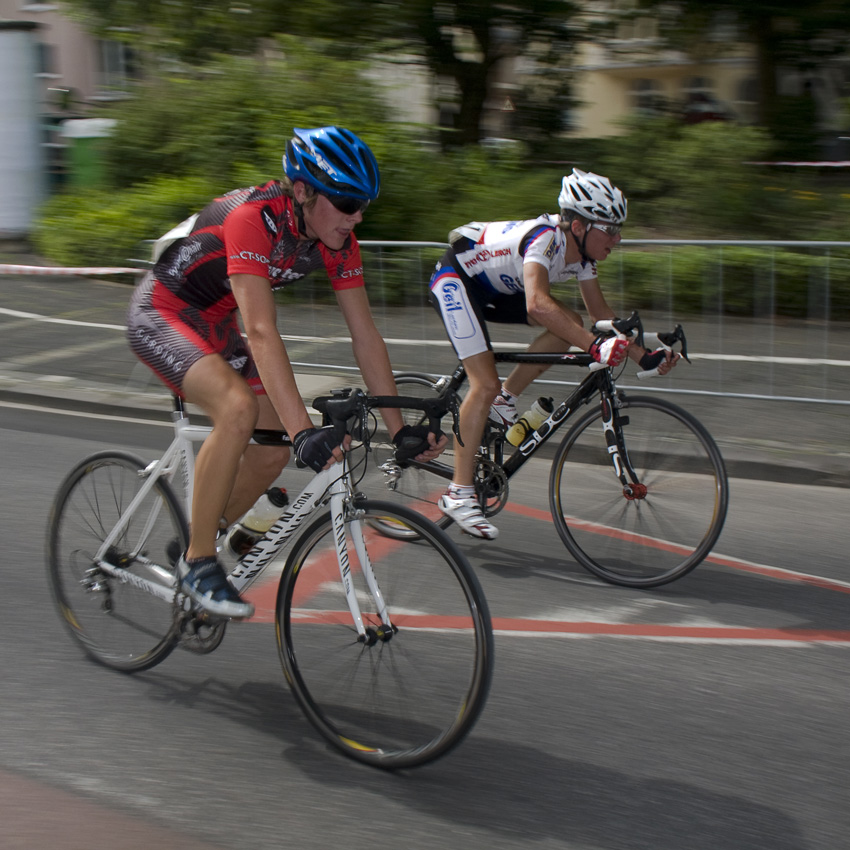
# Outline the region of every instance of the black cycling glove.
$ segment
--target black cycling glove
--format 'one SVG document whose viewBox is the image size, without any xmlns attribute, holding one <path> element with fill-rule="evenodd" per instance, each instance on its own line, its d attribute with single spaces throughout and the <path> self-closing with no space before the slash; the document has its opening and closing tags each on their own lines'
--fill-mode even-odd
<svg viewBox="0 0 850 850">
<path fill-rule="evenodd" d="M 297 460 L 302 466 L 308 466 L 317 472 L 321 471 L 333 456 L 333 451 L 340 443 L 334 439 L 333 426 L 324 426 L 326 427 L 304 429 L 296 434 L 292 441 Z"/>
<path fill-rule="evenodd" d="M 429 428 L 425 425 L 405 425 L 396 432 L 392 439 L 396 449 L 395 456 L 397 461 L 402 462 L 412 459 L 431 448 L 431 444 L 428 440 Z M 442 433 L 436 435 L 437 441 L 441 438 Z"/>
<path fill-rule="evenodd" d="M 649 371 L 656 368 L 666 361 L 667 349 L 659 348 L 654 351 L 645 353 L 641 358 L 639 362 L 640 369 L 644 371 Z"/>
</svg>

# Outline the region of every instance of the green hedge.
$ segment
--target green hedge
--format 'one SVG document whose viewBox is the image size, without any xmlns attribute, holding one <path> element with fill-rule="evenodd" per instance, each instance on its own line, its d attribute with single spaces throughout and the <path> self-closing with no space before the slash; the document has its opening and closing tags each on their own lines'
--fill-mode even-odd
<svg viewBox="0 0 850 850">
<path fill-rule="evenodd" d="M 695 246 L 659 247 L 653 248 L 625 248 L 605 263 L 615 265 L 617 277 L 621 277 L 627 306 L 645 310 L 657 305 L 672 285 L 672 304 L 676 313 L 697 313 L 721 311 L 727 314 L 745 316 L 781 315 L 791 317 L 850 319 L 850 249 L 832 249 L 827 255 L 820 249 L 793 249 L 728 246 L 709 247 Z M 607 265 L 600 265 L 600 277 L 603 283 L 611 278 Z"/>
<path fill-rule="evenodd" d="M 157 238 L 208 201 L 218 191 L 211 181 L 199 177 L 187 178 L 157 177 L 149 182 L 118 193 L 109 191 L 92 191 L 71 195 L 58 195 L 46 205 L 34 231 L 34 240 L 38 251 L 52 261 L 71 266 L 90 265 L 125 265 L 129 259 L 146 259 L 138 253 L 144 250 L 143 241 Z"/>
</svg>

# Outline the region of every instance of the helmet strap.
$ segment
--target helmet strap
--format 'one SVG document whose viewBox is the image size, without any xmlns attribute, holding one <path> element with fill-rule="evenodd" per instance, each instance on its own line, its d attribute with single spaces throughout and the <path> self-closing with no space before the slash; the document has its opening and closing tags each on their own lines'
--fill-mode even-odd
<svg viewBox="0 0 850 850">
<path fill-rule="evenodd" d="M 570 223 L 569 231 L 577 246 L 583 263 L 587 264 L 590 260 L 585 251 L 587 238 L 589 233 L 589 227 L 585 227 L 584 234 L 580 242 L 572 230 L 572 220 Z"/>
<path fill-rule="evenodd" d="M 307 236 L 302 204 L 297 201 L 293 197 L 293 209 L 295 216 L 299 233 L 301 235 L 306 237 Z"/>
<path fill-rule="evenodd" d="M 315 194 L 307 184 L 302 182 L 305 194 L 304 200 L 301 202 L 298 201 L 295 191 L 293 191 L 292 202 L 293 200 L 293 210 L 295 214 L 299 234 L 305 238 L 309 238 L 306 229 L 306 225 L 304 217 L 304 205 L 309 203 Z"/>
</svg>

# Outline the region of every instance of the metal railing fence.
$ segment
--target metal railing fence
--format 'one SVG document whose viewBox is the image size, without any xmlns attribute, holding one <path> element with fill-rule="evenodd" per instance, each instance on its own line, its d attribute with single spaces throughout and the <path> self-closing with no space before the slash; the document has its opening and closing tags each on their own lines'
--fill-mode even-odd
<svg viewBox="0 0 850 850">
<path fill-rule="evenodd" d="M 694 368 L 675 369 L 667 381 L 643 385 L 641 390 L 803 401 L 850 405 L 850 242 L 723 240 L 622 240 L 620 247 L 599 267 L 600 283 L 611 308 L 624 314 L 639 308 L 647 329 L 664 330 L 683 323 Z M 362 244 L 367 284 L 377 324 L 389 343 L 394 368 L 443 373 L 456 362 L 442 325 L 427 300 L 427 285 L 435 263 L 447 247 L 442 243 L 366 241 Z M 307 297 L 314 309 L 298 312 L 298 331 L 293 333 L 304 341 L 296 359 L 303 364 L 352 368 L 350 364 L 329 364 L 322 359 L 323 339 L 347 333 L 332 302 L 316 296 L 317 287 L 293 287 L 289 296 L 302 305 Z M 494 345 L 524 348 L 535 334 L 525 326 L 495 325 L 490 328 Z M 585 315 L 577 286 L 572 282 L 557 287 L 557 296 Z M 546 380 L 560 380 L 551 370 Z"/>
</svg>

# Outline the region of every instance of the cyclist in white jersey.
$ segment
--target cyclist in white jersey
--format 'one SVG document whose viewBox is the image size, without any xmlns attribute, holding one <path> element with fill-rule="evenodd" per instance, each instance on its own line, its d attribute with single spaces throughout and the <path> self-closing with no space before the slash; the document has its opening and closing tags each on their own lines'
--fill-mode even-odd
<svg viewBox="0 0 850 850">
<path fill-rule="evenodd" d="M 510 426 L 517 420 L 516 399 L 548 366 L 535 364 L 519 364 L 502 385 L 499 380 L 487 327 L 489 321 L 543 326 L 544 332 L 529 345 L 529 352 L 556 352 L 574 346 L 593 355 L 601 363 L 616 366 L 628 355 L 644 369 L 657 368 L 665 375 L 678 359 L 662 349 L 651 353 L 620 336 L 606 339 L 585 330 L 581 316 L 551 295 L 551 284 L 576 279 L 591 322 L 615 317 L 598 286 L 596 264 L 609 256 L 621 239 L 620 232 L 627 215 L 627 202 L 622 192 L 604 177 L 577 169 L 563 178 L 559 199 L 560 215 L 544 215 L 532 220 L 465 224 L 449 233 L 450 248 L 438 263 L 430 282 L 430 298 L 443 320 L 450 339 L 468 374 L 468 389 L 460 410 L 461 445 L 456 442 L 453 480 L 438 506 L 469 535 L 494 540 L 499 532 L 483 514 L 473 492 L 475 457 L 488 416 L 498 423 Z"/>
</svg>

